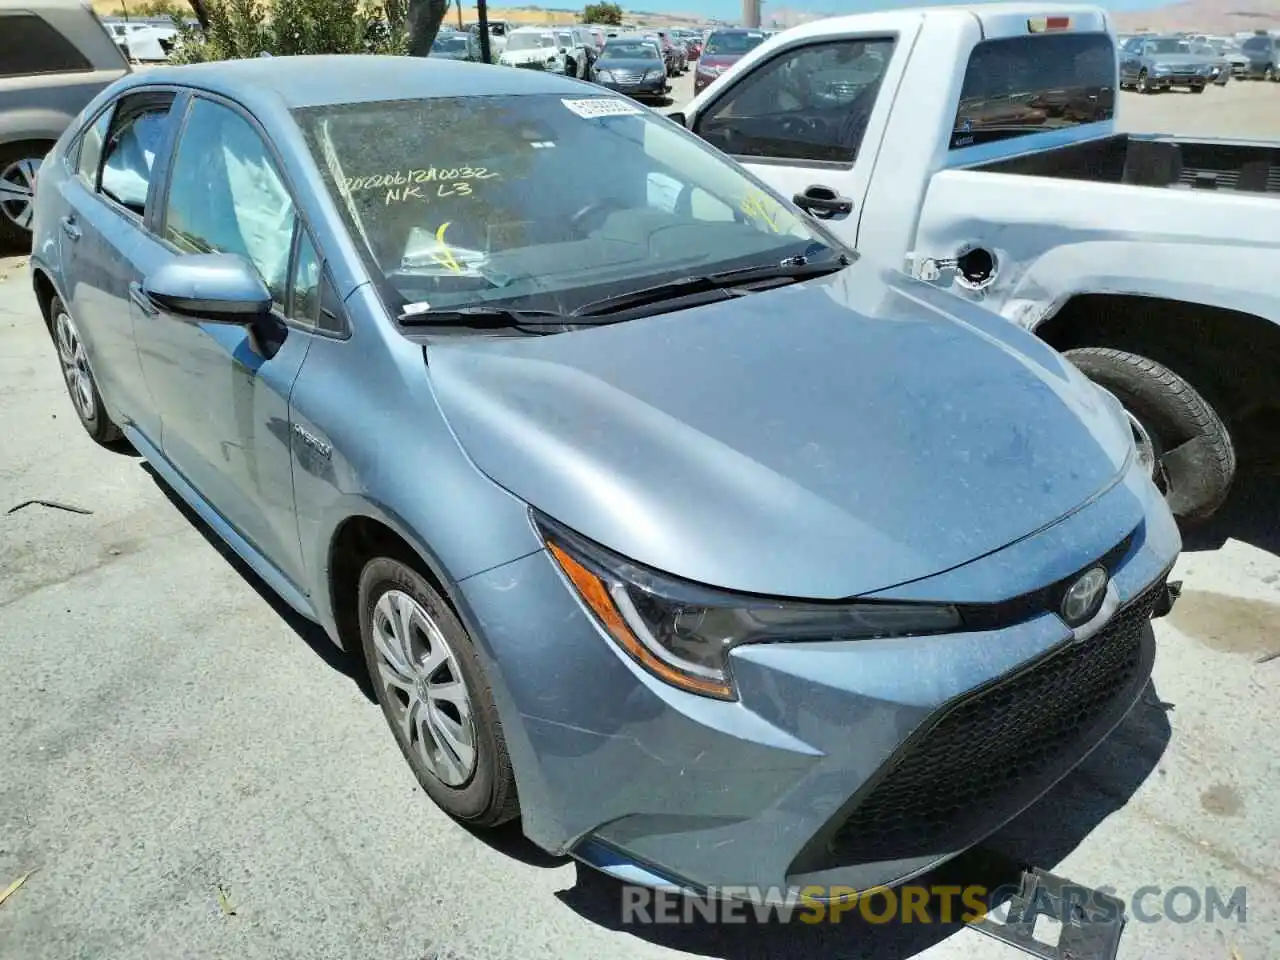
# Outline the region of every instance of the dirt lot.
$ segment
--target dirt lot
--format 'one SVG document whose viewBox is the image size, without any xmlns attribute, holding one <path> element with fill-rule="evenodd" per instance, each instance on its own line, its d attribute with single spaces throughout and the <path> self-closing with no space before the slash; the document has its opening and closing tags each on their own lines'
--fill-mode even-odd
<svg viewBox="0 0 1280 960">
<path fill-rule="evenodd" d="M 0 888 L 30 876 L 0 907 L 0 958 L 90 958 L 305 958 L 309 960 L 579 960 L 710 956 L 735 960 L 899 957 L 1012 959 L 1022 956 L 972 930 L 948 925 L 867 925 L 850 916 L 835 926 L 622 926 L 620 887 L 570 862 L 543 856 L 511 829 L 494 838 L 473 836 L 442 815 L 418 789 L 349 661 L 293 616 L 161 487 L 138 458 L 103 451 L 85 437 L 70 407 L 19 256 L 0 261 L 0 721 Z M 1160 649 L 1152 691 L 1106 745 L 1034 809 L 947 874 L 988 884 L 1003 877 L 991 863 L 1032 863 L 1090 885 L 1109 887 L 1142 910 L 1126 928 L 1119 955 L 1126 960 L 1259 960 L 1280 955 L 1280 763 L 1276 749 L 1280 662 L 1265 657 L 1280 650 L 1280 527 L 1276 475 L 1244 476 L 1224 518 L 1189 541 L 1177 573 L 1188 589 L 1173 618 L 1156 625 Z M 1280 137 L 1280 86 L 1241 84 L 1195 96 L 1123 97 L 1132 128 L 1247 137 Z M 1190 908 L 1211 888 L 1246 891 L 1247 916 L 1210 919 Z M 63 504 L 6 512 L 35 497 Z"/>
</svg>

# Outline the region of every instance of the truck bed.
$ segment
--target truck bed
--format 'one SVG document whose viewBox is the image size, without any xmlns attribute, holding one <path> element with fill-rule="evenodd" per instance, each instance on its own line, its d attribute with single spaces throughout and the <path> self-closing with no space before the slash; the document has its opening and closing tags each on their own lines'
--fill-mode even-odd
<svg viewBox="0 0 1280 960">
<path fill-rule="evenodd" d="M 1226 141 L 1186 140 L 1169 137 L 1120 134 L 966 168 L 986 172 L 1186 190 L 1211 190 L 1280 195 L 1280 145 L 1256 144 Z"/>
</svg>

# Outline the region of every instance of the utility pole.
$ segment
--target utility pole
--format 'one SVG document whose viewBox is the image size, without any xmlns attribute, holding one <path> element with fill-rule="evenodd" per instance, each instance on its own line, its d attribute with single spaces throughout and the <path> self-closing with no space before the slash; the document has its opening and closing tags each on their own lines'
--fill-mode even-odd
<svg viewBox="0 0 1280 960">
<path fill-rule="evenodd" d="M 761 0 L 742 0 L 742 16 L 743 26 L 750 28 L 757 28 L 760 26 L 761 14 Z"/>
</svg>

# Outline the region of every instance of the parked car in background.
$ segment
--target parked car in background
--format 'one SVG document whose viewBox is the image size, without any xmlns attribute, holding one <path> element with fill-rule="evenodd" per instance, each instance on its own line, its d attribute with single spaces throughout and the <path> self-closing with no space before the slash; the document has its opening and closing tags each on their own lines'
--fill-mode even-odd
<svg viewBox="0 0 1280 960">
<path fill-rule="evenodd" d="M 1272 455 L 1247 440 L 1279 415 L 1280 295 L 1274 280 L 1280 258 L 1280 195 L 1275 191 L 1274 166 L 1280 143 L 1125 133 L 1119 125 L 1115 50 L 1102 9 L 1070 5 L 1037 7 L 979 4 L 822 19 L 780 34 L 755 49 L 689 104 L 683 119 L 697 132 L 800 205 L 883 269 L 905 270 L 937 288 L 997 310 L 1011 322 L 1034 331 L 1119 397 L 1133 415 L 1141 447 L 1175 514 L 1190 524 L 1213 515 L 1226 500 L 1240 459 Z"/>
<path fill-rule="evenodd" d="M 478 34 L 470 31 L 449 31 L 441 30 L 432 44 L 430 56 L 439 59 L 449 59 L 475 62 L 481 60 L 481 49 Z"/>
<path fill-rule="evenodd" d="M 567 48 L 563 48 L 556 32 L 548 28 L 516 28 L 507 35 L 505 48 L 498 59 L 499 64 L 506 66 L 523 67 L 533 67 L 550 72 L 572 75 L 576 75 L 576 69 L 570 70 L 567 54 Z"/>
<path fill-rule="evenodd" d="M 178 31 L 169 23 L 154 23 L 122 20 L 113 18 L 103 18 L 102 22 L 117 44 L 129 59 L 142 62 L 162 62 L 167 60 L 178 37 Z"/>
<path fill-rule="evenodd" d="M 650 109 L 565 77 L 429 59 L 358 57 L 248 59 L 136 74 L 96 101 L 54 149 L 38 196 L 32 279 L 77 416 L 96 441 L 124 435 L 169 487 L 288 605 L 362 660 L 391 734 L 426 794 L 473 830 L 515 820 L 533 844 L 639 884 L 691 890 L 834 886 L 863 890 L 904 881 L 969 848 L 1030 805 L 1102 743 L 1146 690 L 1156 650 L 1149 619 L 1167 612 L 1180 534 L 1137 454 L 1124 410 L 1055 351 L 985 309 L 859 258 L 781 194 Z"/>
<path fill-rule="evenodd" d="M 746 54 L 764 42 L 766 36 L 763 30 L 733 29 L 716 29 L 709 34 L 694 72 L 694 93 L 699 93 Z"/>
<path fill-rule="evenodd" d="M 656 46 L 639 35 L 609 39 L 595 64 L 592 78 L 595 83 L 637 99 L 664 99 L 670 88 L 664 62 Z"/>
<path fill-rule="evenodd" d="M 29 242 L 33 195 L 40 163 L 69 123 L 103 88 L 131 71 L 128 63 L 91 8 L 77 0 L 0 0 L 0 244 L 21 246 Z"/>
<path fill-rule="evenodd" d="M 1240 48 L 1241 52 L 1247 59 L 1247 65 L 1244 70 L 1244 76 L 1249 79 L 1257 79 L 1275 82 L 1280 81 L 1280 38 L 1269 34 L 1260 33 L 1244 40 Z"/>
<path fill-rule="evenodd" d="M 1212 65 L 1211 82 L 1219 86 L 1224 86 L 1230 81 L 1232 74 L 1231 63 L 1222 52 L 1207 42 L 1199 43 L 1194 42 L 1190 44 L 1191 51 L 1194 55 L 1202 57 Z"/>
<path fill-rule="evenodd" d="M 675 77 L 680 74 L 678 53 L 674 45 L 666 34 L 658 31 L 646 31 L 644 35 L 658 46 L 664 61 L 668 76 Z"/>
<path fill-rule="evenodd" d="M 556 27 L 555 32 L 560 48 L 566 59 L 566 65 L 563 72 L 568 76 L 584 79 L 589 79 L 596 56 L 595 39 L 588 30 L 582 27 Z"/>
<path fill-rule="evenodd" d="M 1121 49 L 1119 59 L 1119 75 L 1121 87 L 1131 86 L 1139 93 L 1154 93 L 1174 87 L 1185 87 L 1193 93 L 1202 93 L 1205 86 L 1216 77 L 1216 59 L 1193 53 L 1188 41 L 1178 36 L 1144 36 L 1131 38 Z"/>
</svg>

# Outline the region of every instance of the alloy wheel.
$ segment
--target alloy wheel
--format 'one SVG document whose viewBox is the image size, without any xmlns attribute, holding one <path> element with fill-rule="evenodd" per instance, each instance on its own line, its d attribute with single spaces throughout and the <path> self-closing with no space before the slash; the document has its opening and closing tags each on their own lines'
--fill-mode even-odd
<svg viewBox="0 0 1280 960">
<path fill-rule="evenodd" d="M 422 605 L 405 591 L 390 589 L 379 598 L 373 611 L 372 628 L 379 682 L 384 686 L 393 721 L 407 746 L 442 783 L 456 788 L 468 782 L 477 768 L 476 734 L 472 703 L 457 657 L 437 625 Z"/>
<path fill-rule="evenodd" d="M 36 179 L 41 162 L 39 158 L 25 157 L 17 160 L 0 170 L 0 214 L 24 231 L 30 231 L 32 217 Z"/>
<path fill-rule="evenodd" d="M 64 310 L 57 313 L 54 321 L 55 339 L 61 365 L 69 393 L 82 420 L 87 422 L 93 420 L 97 412 L 93 383 L 82 341 L 70 316 Z"/>
</svg>

